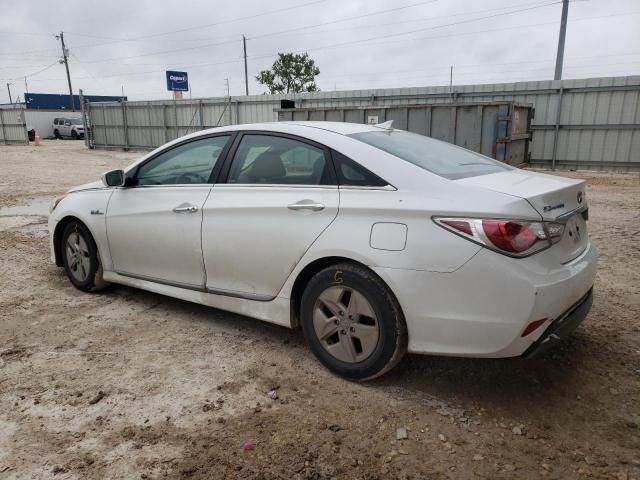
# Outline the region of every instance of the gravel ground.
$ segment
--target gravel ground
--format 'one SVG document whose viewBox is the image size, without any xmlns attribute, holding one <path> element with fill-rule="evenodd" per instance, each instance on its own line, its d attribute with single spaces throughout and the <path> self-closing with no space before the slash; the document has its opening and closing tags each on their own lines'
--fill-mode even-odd
<svg viewBox="0 0 640 480">
<path fill-rule="evenodd" d="M 591 218 L 588 225 L 601 253 L 593 310 L 577 332 L 557 349 L 537 359 L 486 360 L 409 356 L 390 375 L 366 384 L 348 383 L 326 372 L 306 349 L 300 333 L 232 314 L 125 287 L 115 287 L 102 294 L 84 294 L 72 287 L 61 270 L 50 263 L 45 218 L 49 199 L 69 187 L 96 179 L 101 172 L 128 164 L 137 154 L 85 150 L 79 141 L 44 141 L 42 147 L 0 146 L 0 208 L 0 223 L 0 478 L 57 478 L 63 479 L 142 478 L 344 479 L 408 478 L 583 478 L 640 479 L 640 176 L 566 171 L 560 174 L 587 179 Z"/>
</svg>

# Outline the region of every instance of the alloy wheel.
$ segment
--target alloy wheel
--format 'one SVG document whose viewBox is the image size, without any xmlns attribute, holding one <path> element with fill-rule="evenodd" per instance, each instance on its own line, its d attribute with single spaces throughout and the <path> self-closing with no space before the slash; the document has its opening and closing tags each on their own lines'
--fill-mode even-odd
<svg viewBox="0 0 640 480">
<path fill-rule="evenodd" d="M 84 238 L 77 231 L 71 233 L 67 239 L 66 246 L 66 257 L 70 272 L 78 282 L 84 282 L 88 277 L 90 270 L 90 259 L 88 246 Z"/>
<path fill-rule="evenodd" d="M 379 335 L 379 322 L 371 305 L 364 295 L 352 288 L 344 286 L 331 286 L 323 291 L 316 300 L 313 312 L 313 324 L 315 332 L 323 348 L 331 355 L 338 360 L 349 363 L 356 363 L 367 359 L 374 351 L 378 343 Z"/>
</svg>

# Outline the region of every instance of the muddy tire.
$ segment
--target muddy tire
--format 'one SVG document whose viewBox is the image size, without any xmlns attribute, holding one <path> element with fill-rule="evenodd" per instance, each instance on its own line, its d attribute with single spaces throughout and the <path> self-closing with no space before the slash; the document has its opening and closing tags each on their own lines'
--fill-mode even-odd
<svg viewBox="0 0 640 480">
<path fill-rule="evenodd" d="M 311 350 L 325 367 L 337 374 L 351 380 L 368 380 L 384 374 L 395 366 L 403 357 L 407 349 L 407 329 L 401 309 L 395 297 L 386 285 L 375 273 L 363 266 L 353 263 L 343 263 L 326 268 L 315 275 L 309 282 L 302 296 L 300 318 L 304 336 Z"/>
<path fill-rule="evenodd" d="M 102 267 L 99 261 L 97 246 L 91 234 L 84 224 L 79 221 L 75 220 L 69 223 L 64 229 L 61 239 L 61 249 L 64 268 L 71 283 L 80 290 L 87 292 L 94 292 L 105 288 L 110 284 L 102 279 Z"/>
</svg>

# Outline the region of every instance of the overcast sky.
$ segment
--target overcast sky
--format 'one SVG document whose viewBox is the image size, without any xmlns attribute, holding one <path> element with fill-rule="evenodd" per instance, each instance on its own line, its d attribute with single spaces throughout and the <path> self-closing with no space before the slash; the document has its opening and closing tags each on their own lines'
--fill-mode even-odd
<svg viewBox="0 0 640 480">
<path fill-rule="evenodd" d="M 290 0 L 268 2 L 256 0 L 213 1 L 209 0 L 111 0 L 98 2 L 69 0 L 0 0 L 0 103 L 8 103 L 6 83 L 10 81 L 13 98 L 24 96 L 26 74 L 29 91 L 40 93 L 68 93 L 64 66 L 58 63 L 62 50 L 54 35 L 62 30 L 70 53 L 69 62 L 74 93 L 81 87 L 87 94 L 119 95 L 123 87 L 130 100 L 170 98 L 163 72 L 168 69 L 188 71 L 193 97 L 226 96 L 225 78 L 229 79 L 231 96 L 244 94 L 244 75 L 242 57 L 242 33 L 247 36 L 249 87 L 251 95 L 267 91 L 255 81 L 256 73 L 271 66 L 278 52 L 308 52 L 322 71 L 316 81 L 322 90 L 336 90 L 441 85 L 449 84 L 449 67 L 453 65 L 453 85 L 553 78 L 562 2 L 551 0 Z M 565 54 L 564 78 L 578 78 L 640 74 L 640 0 L 571 0 Z"/>
</svg>

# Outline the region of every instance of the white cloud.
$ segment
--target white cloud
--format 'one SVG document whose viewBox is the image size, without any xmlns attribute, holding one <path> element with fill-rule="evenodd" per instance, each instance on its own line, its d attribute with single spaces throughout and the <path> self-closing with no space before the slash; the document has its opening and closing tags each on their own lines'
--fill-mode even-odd
<svg viewBox="0 0 640 480">
<path fill-rule="evenodd" d="M 231 95 L 244 94 L 241 34 L 248 36 L 250 93 L 263 93 L 264 89 L 253 80 L 257 72 L 270 66 L 277 52 L 308 50 L 322 72 L 317 80 L 322 90 L 378 88 L 448 84 L 449 66 L 454 64 L 454 84 L 547 79 L 552 78 L 561 7 L 559 3 L 506 15 L 497 14 L 553 3 L 553 0 L 472 0 L 446 1 L 404 0 L 400 3 L 380 0 L 289 0 L 278 2 L 243 0 L 222 3 L 203 0 L 184 2 L 152 1 L 66 2 L 1 0 L 0 5 L 0 83 L 12 82 L 13 97 L 24 95 L 24 76 L 40 71 L 60 58 L 60 46 L 53 35 L 62 30 L 71 55 L 70 64 L 74 93 L 81 87 L 87 94 L 119 95 L 123 86 L 130 99 L 155 99 L 171 97 L 165 89 L 164 69 L 188 70 L 194 97 L 220 96 L 226 93 L 224 78 L 230 78 Z M 570 5 L 564 77 L 569 78 L 639 74 L 640 68 L 640 5 L 636 0 L 573 0 Z M 27 79 L 30 91 L 42 93 L 67 93 L 64 67 L 58 64 Z M 124 42 L 117 39 L 141 37 L 179 30 L 185 31 Z M 289 10 L 250 18 L 245 17 L 285 8 Z M 0 102 L 8 102 L 6 88 L 0 89 Z M 328 24 L 361 14 L 362 18 Z M 387 14 L 364 16 L 385 9 Z M 496 16 L 475 21 L 468 20 L 491 15 Z M 196 30 L 190 27 L 217 24 Z M 288 33 L 273 33 L 295 29 Z"/>
</svg>

